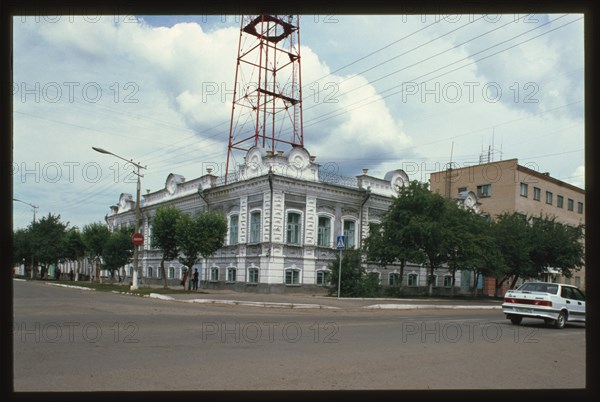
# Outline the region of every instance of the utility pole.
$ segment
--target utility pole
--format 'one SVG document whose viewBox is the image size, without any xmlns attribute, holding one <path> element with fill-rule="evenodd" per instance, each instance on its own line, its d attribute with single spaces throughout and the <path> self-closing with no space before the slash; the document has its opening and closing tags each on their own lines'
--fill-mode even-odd
<svg viewBox="0 0 600 402">
<path fill-rule="evenodd" d="M 134 236 L 138 235 L 140 228 L 141 208 L 140 206 L 141 178 L 140 169 L 145 169 L 148 167 L 142 166 L 138 163 L 134 163 L 132 159 L 128 160 L 102 148 L 93 147 L 91 148 L 97 152 L 111 155 L 132 164 L 136 169 L 137 182 L 135 216 L 135 231 Z M 134 241 L 133 270 L 133 280 L 130 290 L 136 290 L 139 288 L 138 282 L 139 258 L 139 244 Z"/>
</svg>

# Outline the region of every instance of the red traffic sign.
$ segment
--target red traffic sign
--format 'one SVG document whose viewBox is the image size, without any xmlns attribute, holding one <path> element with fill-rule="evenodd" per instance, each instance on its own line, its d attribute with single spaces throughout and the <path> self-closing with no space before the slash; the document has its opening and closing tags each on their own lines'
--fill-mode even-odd
<svg viewBox="0 0 600 402">
<path fill-rule="evenodd" d="M 144 238 L 142 234 L 140 233 L 134 233 L 131 238 L 132 243 L 135 245 L 142 245 L 144 241 Z"/>
</svg>

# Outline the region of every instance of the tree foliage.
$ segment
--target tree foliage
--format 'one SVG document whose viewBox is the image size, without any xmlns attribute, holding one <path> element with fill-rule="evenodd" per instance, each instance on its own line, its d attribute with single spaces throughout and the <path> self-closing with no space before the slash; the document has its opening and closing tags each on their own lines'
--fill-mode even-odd
<svg viewBox="0 0 600 402">
<path fill-rule="evenodd" d="M 367 273 L 362 263 L 362 253 L 358 250 L 346 250 L 342 254 L 340 293 L 340 297 L 374 297 L 379 295 L 380 291 L 378 276 Z M 340 264 L 340 258 L 338 254 L 335 260 L 329 264 L 331 282 L 328 290 L 330 295 L 337 295 Z"/>
<path fill-rule="evenodd" d="M 224 215 L 214 212 L 205 212 L 192 217 L 186 214 L 181 214 L 176 223 L 176 239 L 180 253 L 179 257 L 179 261 L 188 268 L 184 281 L 201 256 L 206 258 L 211 256 L 224 245 L 225 237 L 227 230 L 227 221 Z"/>
<path fill-rule="evenodd" d="M 177 240 L 177 222 L 182 214 L 180 210 L 172 206 L 160 206 L 157 210 L 153 219 L 151 243 L 152 247 L 160 249 L 162 252 L 160 267 L 164 283 L 164 288 L 168 288 L 167 281 L 167 277 L 164 265 L 165 261 L 170 261 L 176 259 L 179 254 L 179 246 Z"/>
<path fill-rule="evenodd" d="M 51 264 L 56 264 L 64 257 L 63 242 L 66 235 L 68 224 L 61 221 L 60 215 L 54 215 L 50 212 L 47 216 L 43 217 L 37 222 L 33 223 L 30 227 L 30 241 L 35 260 L 42 265 L 47 266 Z"/>
<path fill-rule="evenodd" d="M 95 263 L 95 277 L 99 278 L 100 263 L 105 245 L 111 234 L 106 224 L 98 223 L 92 223 L 84 226 L 82 234 L 82 239 L 88 254 Z"/>
<path fill-rule="evenodd" d="M 111 274 L 111 278 L 114 278 L 114 272 L 131 261 L 133 256 L 133 252 L 134 246 L 131 240 L 131 236 L 133 235 L 133 230 L 122 228 L 124 229 L 117 230 L 110 234 L 104 245 L 102 252 L 103 266 L 105 269 L 109 270 Z"/>
</svg>

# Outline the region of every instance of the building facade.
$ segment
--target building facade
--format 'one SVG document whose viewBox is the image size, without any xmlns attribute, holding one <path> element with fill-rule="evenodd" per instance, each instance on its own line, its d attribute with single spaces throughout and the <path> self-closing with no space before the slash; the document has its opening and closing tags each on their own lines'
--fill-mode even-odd
<svg viewBox="0 0 600 402">
<path fill-rule="evenodd" d="M 585 223 L 585 191 L 579 188 L 552 177 L 549 173 L 542 173 L 518 164 L 518 159 L 510 159 L 432 173 L 430 177 L 430 189 L 448 198 L 459 199 L 459 194 L 471 191 L 477 195 L 481 213 L 489 215 L 492 219 L 503 213 L 517 212 L 533 216 L 546 215 L 555 216 L 558 221 L 564 224 L 575 226 Z M 556 271 L 549 267 L 545 280 L 573 284 L 585 289 L 585 269 L 576 272 L 572 278 L 565 278 Z M 485 293 L 494 295 L 494 279 L 486 278 L 483 288 Z"/>
<path fill-rule="evenodd" d="M 369 222 L 380 222 L 397 192 L 397 188 L 410 181 L 404 170 L 389 171 L 383 179 L 369 176 L 366 168 L 361 175 L 350 178 L 323 174 L 313 156 L 302 146 L 294 146 L 287 152 L 279 151 L 275 153 L 256 147 L 250 149 L 235 175 L 229 175 L 227 179 L 212 175 L 210 168 L 205 175 L 190 181 L 178 174 L 169 174 L 163 189 L 145 194 L 141 204 L 142 218 L 141 231 L 145 239 L 140 251 L 140 280 L 144 283 L 161 283 L 160 268 L 161 251 L 151 248 L 152 221 L 157 209 L 163 205 L 172 205 L 191 215 L 207 211 L 223 213 L 227 217 L 228 229 L 224 247 L 209 258 L 204 258 L 197 266 L 204 288 L 231 289 L 241 291 L 270 292 L 325 292 L 324 286 L 328 284 L 329 264 L 337 257 L 336 237 L 344 234 L 347 248 L 360 248 L 369 231 Z M 130 194 L 121 194 L 118 204 L 112 207 L 106 221 L 112 230 L 125 226 L 134 226 L 135 203 Z M 426 287 L 426 267 L 410 264 L 405 268 L 403 282 L 416 290 Z M 379 276 L 381 285 L 392 285 L 399 280 L 397 266 L 383 267 L 368 265 L 367 271 Z M 186 268 L 176 260 L 165 263 L 168 279 L 171 285 L 179 283 Z M 447 270 L 439 270 L 435 284 L 439 288 L 449 287 Z M 132 267 L 125 267 L 127 275 L 131 274 Z M 460 277 L 455 286 L 460 288 Z"/>
</svg>

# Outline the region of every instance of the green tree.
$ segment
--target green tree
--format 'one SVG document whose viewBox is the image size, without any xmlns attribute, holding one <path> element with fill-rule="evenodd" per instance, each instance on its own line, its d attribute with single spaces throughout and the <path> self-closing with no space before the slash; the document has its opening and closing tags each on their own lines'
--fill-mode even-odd
<svg viewBox="0 0 600 402">
<path fill-rule="evenodd" d="M 214 212 L 206 212 L 198 214 L 193 218 L 186 214 L 181 214 L 177 221 L 176 228 L 176 238 L 178 247 L 180 251 L 179 261 L 188 268 L 183 280 L 184 286 L 188 276 L 200 257 L 208 258 L 223 246 L 227 229 L 227 220 L 222 214 Z"/>
<path fill-rule="evenodd" d="M 85 245 L 87 251 L 95 266 L 95 276 L 96 280 L 100 280 L 100 263 L 105 245 L 111 234 L 106 224 L 98 223 L 92 223 L 84 226 L 82 233 L 82 239 Z"/>
<path fill-rule="evenodd" d="M 81 233 L 77 227 L 73 227 L 67 232 L 63 241 L 63 257 L 69 260 L 78 261 L 77 275 L 80 273 L 80 269 L 83 264 L 83 260 L 86 251 L 86 247 L 83 241 Z"/>
<path fill-rule="evenodd" d="M 495 245 L 502 256 L 502 264 L 497 273 L 505 278 L 512 278 L 512 282 L 509 288 L 514 288 L 515 284 L 520 277 L 534 277 L 535 275 L 531 256 L 533 245 L 533 234 L 526 215 L 516 212 L 500 214 L 496 219 L 493 231 L 495 241 Z"/>
<path fill-rule="evenodd" d="M 340 297 L 377 297 L 380 293 L 380 287 L 378 277 L 367 273 L 362 263 L 362 255 L 360 251 L 351 249 L 342 252 L 341 278 L 340 287 Z M 330 295 L 337 295 L 340 263 L 340 258 L 338 253 L 336 259 L 329 264 L 331 283 L 328 289 Z"/>
<path fill-rule="evenodd" d="M 583 239 L 584 237 L 584 226 L 580 225 L 575 227 L 563 224 L 556 221 L 556 216 L 540 215 L 531 218 L 532 246 L 530 252 L 530 256 L 532 264 L 531 276 L 539 277 L 548 270 L 546 268 L 552 268 L 560 270 L 562 274 L 568 277 L 572 276 L 573 271 L 577 270 L 583 265 L 584 253 Z"/>
<path fill-rule="evenodd" d="M 47 267 L 51 264 L 57 265 L 59 260 L 63 258 L 64 254 L 63 248 L 64 244 L 63 240 L 67 232 L 68 223 L 62 223 L 60 215 L 49 214 L 41 218 L 38 222 L 32 223 L 30 231 L 31 236 L 30 240 L 35 260 Z"/>
<path fill-rule="evenodd" d="M 133 235 L 133 230 L 122 228 L 124 229 L 117 230 L 110 234 L 104 245 L 102 252 L 103 265 L 111 274 L 111 280 L 114 280 L 114 276 L 115 270 L 117 270 L 132 260 L 133 254 L 133 244 L 130 237 Z"/>
<path fill-rule="evenodd" d="M 164 265 L 165 261 L 170 261 L 176 259 L 179 254 L 179 249 L 177 241 L 177 222 L 182 214 L 180 210 L 172 206 L 160 206 L 157 210 L 153 219 L 151 244 L 153 248 L 157 248 L 161 250 L 162 254 L 160 266 L 164 283 L 164 288 L 168 288 L 167 277 Z"/>
<path fill-rule="evenodd" d="M 31 270 L 34 269 L 33 264 L 33 252 L 31 240 L 31 228 L 24 229 L 18 229 L 13 232 L 13 264 L 23 263 L 25 267 L 25 276 L 31 276 Z M 33 272 L 34 276 L 35 272 Z"/>
</svg>

